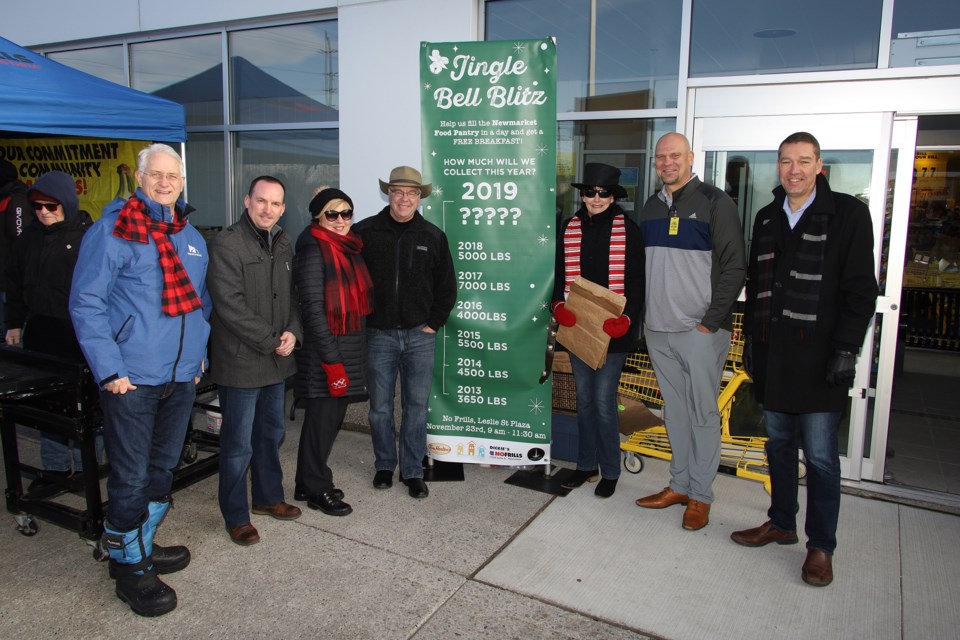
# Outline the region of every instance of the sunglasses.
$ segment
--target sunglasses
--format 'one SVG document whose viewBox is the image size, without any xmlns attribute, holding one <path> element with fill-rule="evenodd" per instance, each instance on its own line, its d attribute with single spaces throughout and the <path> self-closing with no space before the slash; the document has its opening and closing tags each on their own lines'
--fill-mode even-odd
<svg viewBox="0 0 960 640">
<path fill-rule="evenodd" d="M 353 213 L 353 209 L 348 209 L 343 211 L 328 211 L 323 213 L 326 219 L 331 222 L 335 221 L 340 216 L 344 221 L 348 221 L 352 219 Z"/>
<path fill-rule="evenodd" d="M 51 213 L 56 211 L 60 205 L 58 203 L 40 202 L 32 202 L 33 210 L 39 211 L 43 209 Z"/>
<path fill-rule="evenodd" d="M 597 196 L 604 198 L 610 197 L 614 193 L 607 189 L 584 189 L 586 190 L 581 190 L 581 194 L 583 197 L 590 198 Z"/>
</svg>

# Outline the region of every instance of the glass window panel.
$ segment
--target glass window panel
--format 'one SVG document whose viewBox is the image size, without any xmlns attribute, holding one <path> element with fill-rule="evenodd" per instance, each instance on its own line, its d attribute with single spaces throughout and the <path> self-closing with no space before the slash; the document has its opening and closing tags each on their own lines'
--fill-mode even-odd
<svg viewBox="0 0 960 640">
<path fill-rule="evenodd" d="M 832 0 L 815 0 L 794 4 L 756 0 L 693 0 L 690 77 L 869 68 L 875 68 L 877 63 L 882 2 L 875 0 L 850 0 L 843 2 Z"/>
<path fill-rule="evenodd" d="M 723 188 L 738 206 L 746 240 L 749 244 L 752 234 L 753 221 L 757 212 L 773 200 L 772 191 L 780 184 L 777 171 L 777 150 L 765 151 L 707 151 L 704 156 L 704 182 Z M 873 151 L 848 150 L 838 151 L 822 150 L 823 169 L 827 176 L 832 190 L 853 195 L 868 204 L 873 158 Z"/>
<path fill-rule="evenodd" d="M 955 265 L 960 259 L 960 151 L 946 150 L 917 150 L 914 164 L 914 180 L 911 195 L 911 209 L 907 241 L 907 261 L 917 261 L 907 269 L 911 286 L 938 287 L 942 286 L 954 288 L 959 284 Z"/>
<path fill-rule="evenodd" d="M 595 86 L 586 92 L 586 111 L 623 109 L 676 108 L 677 102 L 682 3 L 657 0 L 597 0 L 597 17 Z"/>
<path fill-rule="evenodd" d="M 678 84 L 681 3 L 656 0 L 596 0 L 596 25 L 590 25 L 591 0 L 500 0 L 486 2 L 486 40 L 536 39 L 549 35 L 558 38 L 558 112 L 676 107 Z M 595 51 L 591 54 L 591 26 L 595 28 Z"/>
<path fill-rule="evenodd" d="M 485 40 L 508 40 L 535 39 L 553 35 L 557 42 L 557 112 L 578 111 L 577 101 L 584 95 L 584 88 L 588 74 L 589 54 L 589 29 L 590 25 L 589 0 L 490 0 L 485 5 Z"/>
<path fill-rule="evenodd" d="M 48 54 L 49 58 L 57 62 L 98 77 L 125 86 L 129 86 L 124 71 L 122 46 L 112 46 L 78 50 L 56 52 Z"/>
<path fill-rule="evenodd" d="M 336 20 L 295 25 L 234 32 L 229 35 L 232 82 L 232 116 L 235 123 L 245 124 L 337 121 L 339 108 L 338 81 L 338 32 Z"/>
<path fill-rule="evenodd" d="M 220 35 L 214 34 L 203 36 L 130 44 L 132 87 L 180 103 L 185 107 L 187 125 L 212 125 L 223 124 L 223 91 Z"/>
<path fill-rule="evenodd" d="M 890 67 L 913 66 L 926 66 L 948 64 L 960 64 L 960 4 L 955 0 L 926 0 L 922 3 L 897 0 L 894 5 L 890 59 Z"/>
<path fill-rule="evenodd" d="M 224 156 L 223 133 L 191 133 L 186 144 L 187 187 L 187 202 L 196 209 L 190 216 L 191 223 L 200 230 L 208 240 L 228 223 L 226 207 Z"/>
<path fill-rule="evenodd" d="M 245 132 L 236 135 L 235 166 L 236 183 L 235 208 L 239 216 L 243 211 L 243 198 L 252 180 L 261 175 L 271 175 L 280 179 L 285 184 L 285 212 L 279 224 L 295 239 L 311 219 L 307 208 L 317 188 L 323 186 L 339 186 L 339 133 L 337 129 L 287 131 Z"/>
<path fill-rule="evenodd" d="M 895 38 L 898 33 L 932 31 L 948 29 L 960 29 L 960 4 L 954 0 L 925 0 L 921 3 L 914 2 L 909 0 L 896 0 L 894 5 L 893 22 L 893 34 Z"/>
<path fill-rule="evenodd" d="M 628 198 L 617 202 L 627 211 L 637 211 L 642 204 L 655 190 L 656 175 L 654 170 L 653 149 L 660 136 L 675 129 L 676 121 L 672 118 L 648 119 L 560 122 L 558 126 L 557 179 L 557 214 L 564 216 L 571 216 L 580 206 L 579 192 L 570 184 L 579 181 L 585 162 L 602 162 L 621 169 L 621 183 L 628 191 Z"/>
</svg>

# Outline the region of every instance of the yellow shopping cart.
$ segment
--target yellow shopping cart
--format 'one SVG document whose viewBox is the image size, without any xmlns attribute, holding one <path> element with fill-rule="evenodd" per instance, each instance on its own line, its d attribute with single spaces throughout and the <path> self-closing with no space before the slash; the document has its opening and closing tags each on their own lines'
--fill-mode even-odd
<svg viewBox="0 0 960 640">
<path fill-rule="evenodd" d="M 722 425 L 721 448 L 721 466 L 734 470 L 736 475 L 763 483 L 765 490 L 770 493 L 770 483 L 765 450 L 766 437 L 730 435 L 729 423 L 735 395 L 743 383 L 750 380 L 742 365 L 743 346 L 742 323 L 743 313 L 735 313 L 731 345 L 723 373 L 718 401 Z M 648 405 L 663 406 L 663 401 L 649 355 L 645 352 L 640 351 L 629 354 L 619 382 L 618 392 L 626 397 L 638 399 Z M 621 446 L 624 468 L 631 473 L 639 473 L 643 468 L 642 455 L 670 461 L 672 453 L 665 426 L 659 425 L 634 432 Z"/>
</svg>

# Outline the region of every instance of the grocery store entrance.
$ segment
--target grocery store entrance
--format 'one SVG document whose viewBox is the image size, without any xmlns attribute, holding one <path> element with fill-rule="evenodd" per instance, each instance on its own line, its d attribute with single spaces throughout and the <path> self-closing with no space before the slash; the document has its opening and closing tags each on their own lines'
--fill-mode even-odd
<svg viewBox="0 0 960 640">
<path fill-rule="evenodd" d="M 936 115 L 918 117 L 904 261 L 899 333 L 890 407 L 884 478 L 886 484 L 960 495 L 960 115 Z"/>
</svg>

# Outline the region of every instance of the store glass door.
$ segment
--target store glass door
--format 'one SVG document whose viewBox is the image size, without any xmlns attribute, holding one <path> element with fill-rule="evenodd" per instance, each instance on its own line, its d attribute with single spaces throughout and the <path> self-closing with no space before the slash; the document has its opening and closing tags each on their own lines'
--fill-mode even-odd
<svg viewBox="0 0 960 640">
<path fill-rule="evenodd" d="M 878 369 L 877 390 L 891 388 L 888 399 L 878 392 L 874 409 L 878 419 L 873 423 L 888 425 L 885 431 L 876 428 L 865 467 L 883 465 L 883 482 L 904 492 L 921 491 L 960 495 L 960 305 L 960 114 L 897 118 L 894 129 L 894 144 L 896 183 L 910 188 L 893 190 L 893 217 L 888 222 L 888 271 L 880 276 L 889 296 L 901 299 L 899 327 L 895 343 L 888 338 L 877 345 L 877 353 L 896 351 L 893 370 Z"/>
<path fill-rule="evenodd" d="M 693 146 L 695 171 L 707 182 L 723 188 L 738 205 L 748 247 L 754 218 L 758 211 L 772 200 L 771 192 L 779 183 L 776 170 L 777 148 L 784 138 L 797 131 L 808 131 L 820 140 L 824 169 L 833 190 L 854 195 L 869 205 L 874 222 L 875 248 L 878 264 L 882 264 L 881 251 L 887 207 L 888 177 L 891 162 L 890 143 L 893 125 L 893 114 L 877 113 L 823 115 L 699 118 L 694 120 Z M 874 353 L 874 341 L 881 339 L 883 326 L 892 326 L 896 338 L 897 306 L 881 295 L 877 318 L 889 316 L 886 323 L 880 321 L 870 326 L 859 358 L 856 379 L 841 425 L 840 444 L 842 474 L 847 480 L 882 479 L 882 458 L 878 469 L 864 467 L 864 462 L 870 455 L 868 434 L 875 433 L 875 387 L 878 362 L 868 355 Z"/>
</svg>

